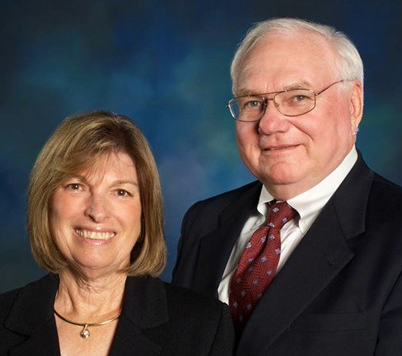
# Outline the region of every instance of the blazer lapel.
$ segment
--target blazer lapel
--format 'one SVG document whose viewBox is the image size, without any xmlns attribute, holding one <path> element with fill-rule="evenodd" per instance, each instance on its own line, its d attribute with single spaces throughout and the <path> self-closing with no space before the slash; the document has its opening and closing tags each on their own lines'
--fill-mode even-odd
<svg viewBox="0 0 402 356">
<path fill-rule="evenodd" d="M 135 324 L 125 315 L 121 315 L 113 342 L 110 356 L 133 356 L 137 355 L 146 356 L 157 356 L 161 354 L 161 347 L 145 336 L 140 328 Z"/>
<path fill-rule="evenodd" d="M 145 329 L 156 327 L 167 322 L 168 318 L 167 301 L 163 283 L 158 279 L 147 277 L 128 277 L 126 284 L 123 308 L 112 346 L 110 356 L 132 356 L 136 355 L 147 356 L 156 356 L 161 354 L 162 348 L 156 343 L 146 336 Z"/>
<path fill-rule="evenodd" d="M 211 295 L 217 295 L 217 289 L 234 245 L 237 240 L 245 222 L 252 212 L 256 211 L 256 207 L 261 188 L 261 183 L 256 183 L 249 189 L 228 205 L 222 212 L 219 218 L 219 224 L 216 229 L 202 239 L 200 245 L 193 283 L 193 289 L 199 292 L 206 292 Z"/>
<path fill-rule="evenodd" d="M 372 180 L 372 172 L 368 170 L 360 157 L 355 166 L 334 195 L 327 204 L 317 219 L 284 266 L 257 306 L 244 330 L 238 346 L 237 355 L 266 355 L 270 346 L 290 325 L 344 267 L 354 256 L 353 251 L 349 248 L 347 240 L 364 232 L 367 199 Z"/>
<path fill-rule="evenodd" d="M 5 327 L 18 334 L 26 336 L 26 340 L 10 350 L 10 355 L 15 356 L 24 356 L 29 355 L 36 356 L 55 356 L 60 355 L 57 332 L 53 312 L 53 304 L 55 295 L 58 285 L 58 278 L 55 276 L 48 275 L 38 281 L 30 284 L 23 288 L 14 303 L 9 316 L 5 322 Z"/>
<path fill-rule="evenodd" d="M 10 355 L 13 356 L 59 356 L 60 354 L 57 331 L 54 320 L 47 319 L 45 323 L 38 325 L 31 335 L 27 339 L 26 341 L 10 350 Z"/>
</svg>

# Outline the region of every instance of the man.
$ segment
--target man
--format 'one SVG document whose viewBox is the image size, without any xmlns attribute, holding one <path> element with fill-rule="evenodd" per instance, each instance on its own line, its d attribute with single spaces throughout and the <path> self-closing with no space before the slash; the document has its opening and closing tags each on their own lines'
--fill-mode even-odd
<svg viewBox="0 0 402 356">
<path fill-rule="evenodd" d="M 178 258 L 173 279 L 174 283 L 216 296 L 230 306 L 238 338 L 237 355 L 299 355 L 365 355 L 402 355 L 402 189 L 369 170 L 355 146 L 356 135 L 363 111 L 363 64 L 356 49 L 346 36 L 329 27 L 295 19 L 275 19 L 259 23 L 249 32 L 236 52 L 231 69 L 235 97 L 227 104 L 236 121 L 236 139 L 244 164 L 259 180 L 243 187 L 197 203 L 187 213 L 183 222 Z"/>
</svg>

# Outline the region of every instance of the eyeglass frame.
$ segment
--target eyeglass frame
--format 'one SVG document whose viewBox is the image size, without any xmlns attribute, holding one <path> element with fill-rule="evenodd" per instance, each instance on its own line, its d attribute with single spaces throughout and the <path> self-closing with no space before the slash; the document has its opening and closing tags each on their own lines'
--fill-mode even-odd
<svg viewBox="0 0 402 356">
<path fill-rule="evenodd" d="M 229 110 L 231 115 L 236 121 L 249 122 L 256 122 L 260 120 L 265 113 L 268 106 L 268 101 L 273 101 L 274 105 L 281 114 L 288 117 L 295 117 L 300 116 L 312 111 L 316 106 L 316 97 L 334 85 L 340 83 L 345 82 L 351 80 L 346 79 L 342 79 L 332 83 L 320 91 L 316 93 L 314 90 L 305 88 L 290 89 L 286 90 L 265 93 L 252 95 L 243 95 L 235 97 L 231 99 L 227 102 L 226 106 Z M 294 90 L 308 90 L 314 94 L 314 106 L 309 110 L 300 114 L 294 115 L 290 115 L 282 113 L 279 108 L 281 106 L 275 102 L 275 97 L 280 94 Z M 259 118 L 255 120 L 242 120 L 236 117 L 233 112 L 231 107 L 231 103 L 240 98 L 253 97 L 253 96 L 258 97 L 262 97 L 264 101 L 264 108 Z M 268 98 L 264 97 L 265 95 L 276 94 L 272 98 Z"/>
</svg>

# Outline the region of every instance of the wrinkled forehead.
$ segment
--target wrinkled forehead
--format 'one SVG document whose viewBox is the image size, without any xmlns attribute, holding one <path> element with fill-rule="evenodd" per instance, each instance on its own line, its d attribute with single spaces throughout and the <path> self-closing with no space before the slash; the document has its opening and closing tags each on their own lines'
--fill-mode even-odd
<svg viewBox="0 0 402 356">
<path fill-rule="evenodd" d="M 267 56 L 272 55 L 279 51 L 280 54 L 288 56 L 288 58 L 296 58 L 301 55 L 306 56 L 310 56 L 311 58 L 320 57 L 324 61 L 333 60 L 336 54 L 334 45 L 329 40 L 319 33 L 307 30 L 302 30 L 296 33 L 291 32 L 287 33 L 275 32 L 264 35 L 257 39 L 248 50 L 244 60 L 245 62 L 255 55 L 256 52 L 260 52 L 262 47 Z"/>
<path fill-rule="evenodd" d="M 336 60 L 337 56 L 333 45 L 321 35 L 310 31 L 301 31 L 300 33 L 294 34 L 273 33 L 260 37 L 251 47 L 245 56 L 240 68 L 237 89 L 238 93 L 242 88 L 243 82 L 250 77 L 254 80 L 259 76 L 268 77 L 277 79 L 281 77 L 298 82 L 310 80 L 309 76 L 314 77 L 322 77 L 324 82 L 328 78 L 336 77 L 337 73 Z"/>
</svg>

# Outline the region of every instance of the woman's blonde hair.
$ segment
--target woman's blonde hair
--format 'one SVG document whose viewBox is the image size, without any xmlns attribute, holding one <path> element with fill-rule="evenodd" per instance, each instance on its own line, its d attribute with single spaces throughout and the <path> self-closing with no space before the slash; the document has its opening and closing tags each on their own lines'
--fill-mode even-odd
<svg viewBox="0 0 402 356">
<path fill-rule="evenodd" d="M 40 266 L 53 273 L 59 273 L 69 265 L 58 248 L 51 234 L 49 216 L 53 194 L 62 181 L 84 169 L 101 154 L 123 152 L 128 154 L 134 162 L 137 173 L 142 207 L 141 226 L 140 236 L 131 253 L 131 265 L 126 269 L 127 275 L 159 275 L 165 267 L 166 261 L 166 247 L 163 231 L 163 217 L 162 196 L 159 177 L 154 158 L 148 143 L 140 129 L 126 116 L 106 111 L 95 111 L 66 118 L 47 141 L 40 153 L 32 170 L 28 191 L 27 226 L 33 254 L 35 260 Z"/>
</svg>

